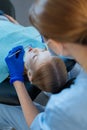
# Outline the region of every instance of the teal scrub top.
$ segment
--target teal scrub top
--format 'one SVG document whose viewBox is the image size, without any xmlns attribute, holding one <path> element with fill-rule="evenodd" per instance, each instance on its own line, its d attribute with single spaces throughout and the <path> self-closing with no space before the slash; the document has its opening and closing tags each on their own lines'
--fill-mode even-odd
<svg viewBox="0 0 87 130">
<path fill-rule="evenodd" d="M 67 88 L 63 90 L 63 91 L 58 94 L 55 94 L 51 96 L 50 100 L 49 100 L 44 112 L 38 114 L 32 123 L 30 127 L 30 130 L 87 130 L 87 73 L 86 73 L 82 70 L 75 80 L 74 84 L 71 85 L 70 88 Z"/>
</svg>

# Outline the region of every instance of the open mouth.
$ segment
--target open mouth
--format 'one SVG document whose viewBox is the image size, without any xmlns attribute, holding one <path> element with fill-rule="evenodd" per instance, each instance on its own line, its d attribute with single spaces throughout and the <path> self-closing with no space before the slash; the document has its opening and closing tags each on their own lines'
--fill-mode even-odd
<svg viewBox="0 0 87 130">
<path fill-rule="evenodd" d="M 30 51 L 28 52 L 32 51 L 32 49 L 30 46 L 28 51 Z"/>
</svg>

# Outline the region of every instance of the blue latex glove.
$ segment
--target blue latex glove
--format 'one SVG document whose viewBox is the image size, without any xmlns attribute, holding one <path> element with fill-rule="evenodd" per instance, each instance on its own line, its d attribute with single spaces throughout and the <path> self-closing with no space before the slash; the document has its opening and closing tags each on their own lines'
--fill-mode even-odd
<svg viewBox="0 0 87 130">
<path fill-rule="evenodd" d="M 9 52 L 6 58 L 5 59 L 6 62 L 9 70 L 10 76 L 10 83 L 14 83 L 12 82 L 19 80 L 17 81 L 22 81 L 23 83 L 24 79 L 23 77 L 24 67 L 24 63 L 23 58 L 24 54 L 24 50 L 22 46 L 18 46 L 14 48 L 10 51 Z M 16 51 L 20 50 L 20 52 L 16 54 L 11 57 L 8 56 L 10 56 L 16 52 L 18 52 Z"/>
</svg>

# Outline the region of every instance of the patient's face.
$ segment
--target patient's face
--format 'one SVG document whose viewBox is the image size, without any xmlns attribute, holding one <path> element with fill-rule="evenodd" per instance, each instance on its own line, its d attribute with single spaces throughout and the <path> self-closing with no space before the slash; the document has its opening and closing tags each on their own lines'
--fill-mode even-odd
<svg viewBox="0 0 87 130">
<path fill-rule="evenodd" d="M 49 51 L 47 50 L 40 49 L 36 48 L 29 48 L 27 52 L 25 54 L 25 66 L 28 71 L 29 69 L 34 72 L 36 70 L 43 64 L 49 61 L 52 57 Z"/>
</svg>

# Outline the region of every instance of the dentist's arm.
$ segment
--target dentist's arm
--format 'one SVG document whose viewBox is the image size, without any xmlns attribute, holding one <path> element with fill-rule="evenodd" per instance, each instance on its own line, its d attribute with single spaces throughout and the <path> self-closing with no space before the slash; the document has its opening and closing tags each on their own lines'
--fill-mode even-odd
<svg viewBox="0 0 87 130">
<path fill-rule="evenodd" d="M 29 94 L 28 94 L 24 84 L 23 83 L 19 81 L 16 81 L 13 83 L 17 93 L 21 106 L 25 117 L 26 121 L 28 125 L 29 126 L 30 126 L 32 122 L 38 113 L 38 111 L 34 105 L 30 97 L 29 98 Z"/>
<path fill-rule="evenodd" d="M 23 82 L 24 82 L 23 76 L 24 68 L 24 63 L 23 58 L 24 54 L 24 50 L 22 46 L 17 46 L 19 47 L 14 48 L 10 51 L 8 55 L 5 59 L 6 62 L 9 70 L 10 76 L 10 83 L 12 83 L 13 84 L 15 88 L 20 102 L 25 118 L 28 125 L 29 126 L 30 126 L 32 122 L 38 113 L 38 111 L 34 105 L 31 99 L 28 94 L 24 84 Z M 19 50 L 21 51 L 18 54 L 14 55 L 13 54 L 18 51 Z M 10 55 L 13 55 L 11 58 Z"/>
</svg>

